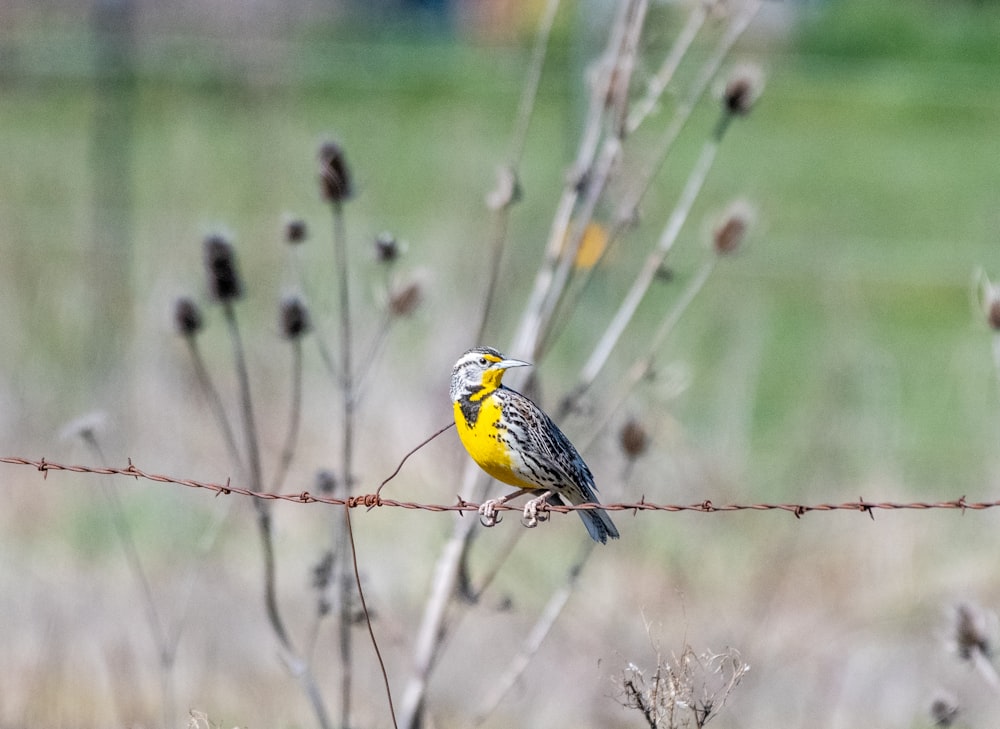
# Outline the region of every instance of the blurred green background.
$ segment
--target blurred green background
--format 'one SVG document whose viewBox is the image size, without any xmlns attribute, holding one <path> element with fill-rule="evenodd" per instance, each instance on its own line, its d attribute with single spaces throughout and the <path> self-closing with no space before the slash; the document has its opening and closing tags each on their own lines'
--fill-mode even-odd
<svg viewBox="0 0 1000 729">
<path fill-rule="evenodd" d="M 372 490 L 403 454 L 450 417 L 446 383 L 452 362 L 471 342 L 493 217 L 482 202 L 506 153 L 541 3 L 467 2 L 444 8 L 397 4 L 119 2 L 101 4 L 9 2 L 0 7 L 0 428 L 4 454 L 93 463 L 94 456 L 62 431 L 83 412 L 103 411 L 102 444 L 109 461 L 185 477 L 224 480 L 232 471 L 199 397 L 170 316 L 175 296 L 203 294 L 200 238 L 220 227 L 233 235 L 249 289 L 243 305 L 267 447 L 277 450 L 287 409 L 287 353 L 279 346 L 276 301 L 295 285 L 281 227 L 289 215 L 306 219 L 312 235 L 302 252 L 317 313 L 332 333 L 334 293 L 329 214 L 317 195 L 315 151 L 327 137 L 343 143 L 359 192 L 347 208 L 360 339 L 377 323 L 383 279 L 370 244 L 385 229 L 407 243 L 401 274 L 422 282 L 420 312 L 394 327 L 366 395 L 361 437 L 363 491 Z M 592 396 L 595 410 L 703 258 L 712 218 L 737 196 L 752 201 L 758 216 L 744 252 L 720 264 L 659 358 L 661 377 L 626 406 L 650 431 L 653 447 L 625 478 L 612 433 L 589 454 L 605 501 L 699 502 L 994 499 L 1000 422 L 990 334 L 976 305 L 975 271 L 1000 276 L 1000 7 L 990 2 L 767 3 L 726 65 L 751 61 L 763 68 L 767 85 L 755 111 L 734 124 L 670 262 L 675 282 L 656 286 Z M 761 727 L 815 720 L 831 725 L 924 726 L 929 695 L 939 688 L 961 695 L 971 726 L 988 726 L 1000 713 L 941 648 L 942 614 L 956 598 L 1000 602 L 994 563 L 996 514 L 935 512 L 876 515 L 874 526 L 855 515 L 621 516 L 623 541 L 597 555 L 550 654 L 541 653 L 537 675 L 548 675 L 586 629 L 578 655 L 588 699 L 562 714 L 541 706 L 561 682 L 518 691 L 494 726 L 533 717 L 550 726 L 611 725 L 642 725 L 613 699 L 617 666 L 651 652 L 643 621 L 657 625 L 667 653 L 680 641 L 738 647 L 753 668 L 719 726 Z M 0 689 L 0 725 L 149 726 L 158 720 L 155 659 L 93 477 L 48 477 L 5 465 L 0 655 L 11 684 Z M 145 484 L 121 492 L 168 614 L 189 603 L 178 678 L 181 709 L 199 708 L 226 726 L 310 726 L 309 709 L 275 657 L 257 596 L 257 546 L 245 505 L 208 557 L 195 546 L 217 507 L 207 495 Z M 523 200 L 514 210 L 490 344 L 507 345 L 536 269 L 586 106 L 585 73 L 603 45 L 609 8 L 595 0 L 565 6 L 559 14 L 522 166 Z M 544 403 L 557 403 L 656 236 L 717 113 L 715 98 L 705 98 L 642 208 L 641 225 L 608 263 L 539 372 Z M 429 573 L 450 516 L 358 514 L 360 554 L 400 688 Z M 543 529 L 522 540 L 504 584 L 521 611 L 476 616 L 512 645 L 549 593 L 518 580 L 559 581 L 559 554 L 576 544 L 567 527 L 548 543 Z M 332 463 L 337 394 L 311 352 L 305 436 L 289 490 L 310 489 L 314 471 Z M 279 511 L 289 610 L 308 616 L 308 568 L 325 515 L 287 506 Z M 462 458 L 454 442 L 438 441 L 412 460 L 392 497 L 448 503 Z M 464 726 L 474 697 L 506 663 L 470 680 L 460 658 L 476 651 L 459 636 L 431 696 L 440 726 Z M 687 9 L 659 3 L 653 7 L 637 79 L 651 76 Z M 211 311 L 206 352 L 224 388 L 232 385 L 228 346 Z M 364 703 L 360 725 L 383 725 L 384 706 L 376 699 Z M 191 603 L 182 598 L 191 562 L 203 564 Z M 590 431 L 585 415 L 566 422 L 571 437 Z M 413 541 L 402 556 L 393 541 L 402 533 Z"/>
</svg>

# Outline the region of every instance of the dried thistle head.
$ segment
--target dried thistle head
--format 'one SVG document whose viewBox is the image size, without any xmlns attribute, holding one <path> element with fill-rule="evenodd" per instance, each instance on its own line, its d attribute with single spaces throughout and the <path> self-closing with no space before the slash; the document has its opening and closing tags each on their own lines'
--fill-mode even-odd
<svg viewBox="0 0 1000 729">
<path fill-rule="evenodd" d="M 489 209 L 496 211 L 506 209 L 521 199 L 522 193 L 516 171 L 512 167 L 504 165 L 498 168 L 495 187 L 486 196 L 486 204 Z"/>
<path fill-rule="evenodd" d="M 965 660 L 970 660 L 977 654 L 988 658 L 992 653 L 988 627 L 988 617 L 980 608 L 968 603 L 961 603 L 955 606 L 952 629 L 952 639 L 959 657 Z"/>
<path fill-rule="evenodd" d="M 321 145 L 319 152 L 319 158 L 321 193 L 324 199 L 330 202 L 341 202 L 350 198 L 353 194 L 353 186 L 350 172 L 342 147 L 335 142 L 329 141 Z"/>
<path fill-rule="evenodd" d="M 243 293 L 243 284 L 236 265 L 234 248 L 227 238 L 219 234 L 214 234 L 207 237 L 204 242 L 204 257 L 210 293 L 214 299 L 223 302 L 239 299 Z"/>
<path fill-rule="evenodd" d="M 303 219 L 293 218 L 286 221 L 284 228 L 284 236 L 287 243 L 294 245 L 305 241 L 308 233 L 308 227 Z"/>
<path fill-rule="evenodd" d="M 311 321 L 307 308 L 300 298 L 296 296 L 288 296 L 281 301 L 280 308 L 280 320 L 281 330 L 284 337 L 291 340 L 299 338 L 311 330 Z"/>
<path fill-rule="evenodd" d="M 389 299 L 388 306 L 390 314 L 397 317 L 407 316 L 413 313 L 420 304 L 423 298 L 423 289 L 420 283 L 416 281 L 412 281 L 407 284 L 400 287 L 392 292 Z"/>
<path fill-rule="evenodd" d="M 986 318 L 989 325 L 993 330 L 1000 330 L 1000 292 L 995 289 L 991 289 L 989 298 L 986 303 Z"/>
<path fill-rule="evenodd" d="M 333 494 L 337 487 L 337 479 L 335 474 L 331 470 L 323 469 L 316 473 L 316 482 L 319 492 L 323 494 Z"/>
<path fill-rule="evenodd" d="M 636 418 L 630 418 L 622 427 L 619 434 L 619 442 L 622 449 L 626 456 L 630 459 L 635 459 L 641 456 L 647 450 L 649 443 L 649 438 L 648 433 L 643 425 Z"/>
<path fill-rule="evenodd" d="M 758 66 L 745 65 L 736 68 L 728 78 L 722 93 L 722 102 L 724 110 L 729 116 L 745 116 L 750 112 L 763 90 L 763 74 Z"/>
<path fill-rule="evenodd" d="M 375 237 L 374 244 L 376 260 L 381 263 L 391 263 L 395 261 L 399 258 L 401 252 L 399 243 L 392 233 L 385 231 Z"/>
<path fill-rule="evenodd" d="M 180 297 L 175 301 L 174 310 L 174 321 L 177 332 L 185 337 L 193 337 L 200 331 L 203 326 L 203 319 L 200 309 L 195 301 L 189 297 Z"/>
<path fill-rule="evenodd" d="M 714 251 L 721 256 L 734 254 L 740 249 L 747 232 L 754 221 L 755 215 L 753 207 L 743 200 L 738 200 L 731 203 L 712 232 L 712 243 Z"/>
<path fill-rule="evenodd" d="M 980 290 L 981 294 L 981 300 L 984 314 L 987 324 L 995 331 L 1000 331 L 1000 287 L 991 283 L 985 276 L 985 274 L 981 274 Z"/>
<path fill-rule="evenodd" d="M 60 440 L 69 440 L 77 437 L 87 442 L 95 442 L 98 436 L 106 431 L 108 422 L 108 415 L 102 411 L 93 411 L 74 419 L 62 427 L 59 432 Z"/>
<path fill-rule="evenodd" d="M 932 701 L 929 708 L 930 717 L 935 727 L 949 727 L 953 725 L 960 711 L 959 707 L 953 697 L 949 696 L 939 696 Z"/>
</svg>

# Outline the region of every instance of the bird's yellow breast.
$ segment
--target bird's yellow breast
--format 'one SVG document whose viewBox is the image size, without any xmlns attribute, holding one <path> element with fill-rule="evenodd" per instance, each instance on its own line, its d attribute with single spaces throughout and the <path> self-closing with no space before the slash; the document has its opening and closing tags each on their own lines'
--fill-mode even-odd
<svg viewBox="0 0 1000 729">
<path fill-rule="evenodd" d="M 492 477 L 502 482 L 522 488 L 535 488 L 536 485 L 522 479 L 515 472 L 506 429 L 503 425 L 503 413 L 495 398 L 490 394 L 482 399 L 475 422 L 469 423 L 466 419 L 459 402 L 454 404 L 454 413 L 458 434 L 463 445 L 474 461 Z"/>
</svg>

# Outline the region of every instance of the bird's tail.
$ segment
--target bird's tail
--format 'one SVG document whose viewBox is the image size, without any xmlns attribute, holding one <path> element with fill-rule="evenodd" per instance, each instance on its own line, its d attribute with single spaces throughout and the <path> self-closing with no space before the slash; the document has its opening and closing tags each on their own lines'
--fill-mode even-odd
<svg viewBox="0 0 1000 729">
<path fill-rule="evenodd" d="M 578 512 L 588 531 L 592 539 L 600 543 L 606 543 L 609 538 L 615 539 L 619 538 L 619 533 L 606 511 L 603 509 L 580 509 Z"/>
</svg>

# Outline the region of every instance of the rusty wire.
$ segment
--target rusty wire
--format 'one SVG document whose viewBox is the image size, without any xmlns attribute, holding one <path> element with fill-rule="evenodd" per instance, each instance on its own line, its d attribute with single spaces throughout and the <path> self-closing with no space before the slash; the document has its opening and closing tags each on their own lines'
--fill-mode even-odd
<svg viewBox="0 0 1000 729">
<path fill-rule="evenodd" d="M 234 485 L 228 480 L 223 484 L 149 473 L 136 466 L 129 458 L 127 467 L 101 467 L 81 465 L 67 465 L 39 459 L 9 456 L 0 458 L 0 463 L 35 467 L 46 476 L 53 471 L 128 477 L 207 490 L 218 495 L 239 495 L 253 498 L 304 504 L 318 503 L 356 508 L 392 507 L 435 512 L 477 512 L 480 505 L 458 498 L 454 504 L 432 504 L 402 501 L 381 497 L 378 493 L 361 494 L 344 498 L 319 495 L 306 491 L 294 493 L 279 493 L 257 492 Z M 1000 507 L 1000 499 L 991 501 L 967 501 L 964 495 L 956 499 L 931 502 L 923 501 L 903 502 L 859 500 L 839 503 L 800 504 L 786 503 L 714 504 L 710 499 L 691 504 L 660 504 L 645 501 L 644 497 L 635 503 L 624 503 L 565 505 L 548 504 L 540 506 L 539 511 L 563 513 L 584 509 L 602 508 L 608 511 L 650 511 L 712 513 L 746 511 L 783 511 L 792 513 L 797 518 L 809 512 L 856 511 L 866 513 L 874 519 L 874 510 L 928 510 L 933 509 L 982 510 Z M 521 511 L 520 506 L 498 505 L 496 511 Z"/>
</svg>

